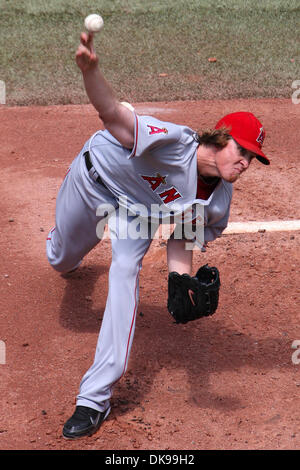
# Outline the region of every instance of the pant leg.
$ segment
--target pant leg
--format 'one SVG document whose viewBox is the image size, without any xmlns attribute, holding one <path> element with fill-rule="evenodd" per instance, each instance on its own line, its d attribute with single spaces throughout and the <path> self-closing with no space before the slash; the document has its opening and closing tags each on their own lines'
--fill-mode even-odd
<svg viewBox="0 0 300 470">
<path fill-rule="evenodd" d="M 90 177 L 85 165 L 84 152 L 84 148 L 73 162 L 61 186 L 57 197 L 56 206 L 56 225 L 50 232 L 47 239 L 46 249 L 49 262 L 56 270 L 63 273 L 70 271 L 79 265 L 82 259 L 91 249 L 95 247 L 100 240 L 99 236 L 96 232 L 96 226 L 102 218 L 96 215 L 97 207 L 101 204 L 107 203 L 112 209 L 117 206 L 117 202 L 107 188 L 93 181 Z"/>
<path fill-rule="evenodd" d="M 108 296 L 95 354 L 94 362 L 81 381 L 79 393 L 77 397 L 77 405 L 86 406 L 102 411 L 108 409 L 113 386 L 125 373 L 133 340 L 139 296 L 139 276 L 142 260 L 150 245 L 151 241 L 150 237 L 146 239 L 112 239 L 112 261 L 109 273 L 109 285 Z"/>
</svg>

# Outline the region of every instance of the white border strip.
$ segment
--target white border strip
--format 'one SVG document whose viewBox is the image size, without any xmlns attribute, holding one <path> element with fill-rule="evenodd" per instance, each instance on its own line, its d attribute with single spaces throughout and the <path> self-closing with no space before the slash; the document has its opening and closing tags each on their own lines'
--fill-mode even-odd
<svg viewBox="0 0 300 470">
<path fill-rule="evenodd" d="M 263 231 L 269 232 L 280 231 L 289 231 L 300 230 L 300 220 L 291 220 L 285 221 L 279 220 L 277 221 L 261 221 L 239 222 L 233 222 L 229 223 L 227 227 L 224 231 L 223 234 L 253 233 Z"/>
</svg>

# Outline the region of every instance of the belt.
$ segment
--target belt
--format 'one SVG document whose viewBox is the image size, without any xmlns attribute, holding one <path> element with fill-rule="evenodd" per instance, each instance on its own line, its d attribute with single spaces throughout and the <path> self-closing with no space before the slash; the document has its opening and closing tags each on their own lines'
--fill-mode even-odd
<svg viewBox="0 0 300 470">
<path fill-rule="evenodd" d="M 89 173 L 89 176 L 96 182 L 104 186 L 106 186 L 105 185 L 101 178 L 94 168 L 91 160 L 89 152 L 88 151 L 84 153 L 84 154 L 86 166 Z"/>
</svg>

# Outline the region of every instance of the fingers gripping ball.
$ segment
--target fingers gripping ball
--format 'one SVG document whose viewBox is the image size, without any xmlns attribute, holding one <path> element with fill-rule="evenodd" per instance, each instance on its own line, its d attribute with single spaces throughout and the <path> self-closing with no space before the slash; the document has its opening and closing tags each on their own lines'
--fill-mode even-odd
<svg viewBox="0 0 300 470">
<path fill-rule="evenodd" d="M 97 14 L 89 14 L 85 19 L 84 23 L 85 27 L 89 32 L 94 32 L 92 33 L 98 32 L 101 30 L 104 24 L 104 22 L 101 16 Z"/>
<path fill-rule="evenodd" d="M 204 265 L 197 272 L 196 276 L 192 277 L 187 274 L 180 275 L 176 272 L 170 272 L 168 279 L 168 302 L 167 306 L 176 323 L 186 323 L 196 319 L 214 314 L 218 306 L 220 283 L 219 272 L 217 268 Z"/>
</svg>

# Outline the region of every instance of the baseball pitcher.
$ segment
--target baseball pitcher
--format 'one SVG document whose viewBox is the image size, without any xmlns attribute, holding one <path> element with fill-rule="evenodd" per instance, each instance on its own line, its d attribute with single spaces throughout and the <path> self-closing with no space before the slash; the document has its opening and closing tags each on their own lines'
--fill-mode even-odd
<svg viewBox="0 0 300 470">
<path fill-rule="evenodd" d="M 153 215 L 160 225 L 167 216 L 178 217 L 189 208 L 201 207 L 203 212 L 202 232 L 181 230 L 182 236 L 171 235 L 166 246 L 169 273 L 167 307 L 175 323 L 180 324 L 213 314 L 217 310 L 220 281 L 218 268 L 206 266 L 199 267 L 194 277 L 192 273 L 193 249 L 187 249 L 187 241 L 203 247 L 221 235 L 228 222 L 233 184 L 249 167 L 254 157 L 267 166 L 270 162 L 261 150 L 265 133 L 262 124 L 252 113 L 236 112 L 223 117 L 212 131 L 201 134 L 186 126 L 162 121 L 150 116 L 142 116 L 118 102 L 111 87 L 102 74 L 94 48 L 92 34 L 82 33 L 75 60 L 81 71 L 87 95 L 106 128 L 97 132 L 88 140 L 72 163 L 57 196 L 55 228 L 50 231 L 47 240 L 47 257 L 53 268 L 64 274 L 78 268 L 84 256 L 100 242 L 99 223 L 109 221 L 112 214 L 115 222 L 110 225 L 112 259 L 109 274 L 109 291 L 93 363 L 81 380 L 75 412 L 63 427 L 63 437 L 73 439 L 93 434 L 109 414 L 113 387 L 126 371 L 133 339 L 139 295 L 139 274 L 143 259 L 153 239 L 150 221 Z M 144 236 L 136 237 L 130 231 L 130 222 L 136 220 L 136 206 L 143 208 L 146 225 Z M 188 222 L 190 228 L 196 224 L 192 214 Z"/>
</svg>

